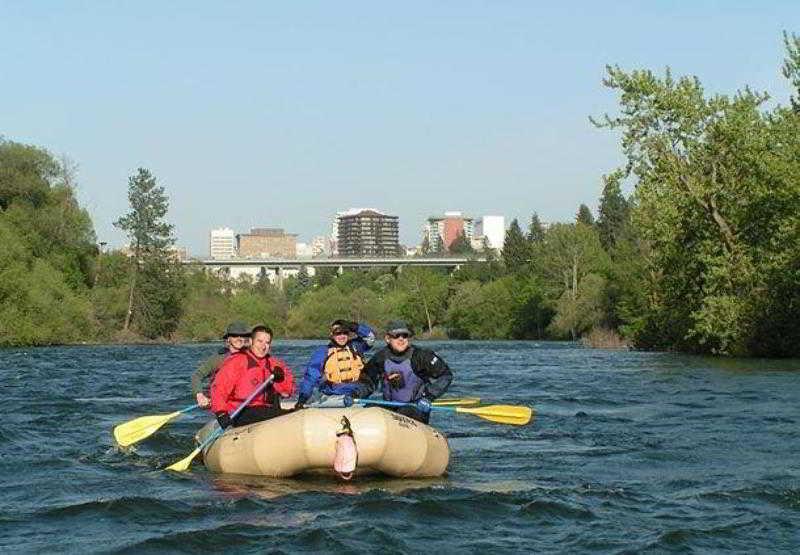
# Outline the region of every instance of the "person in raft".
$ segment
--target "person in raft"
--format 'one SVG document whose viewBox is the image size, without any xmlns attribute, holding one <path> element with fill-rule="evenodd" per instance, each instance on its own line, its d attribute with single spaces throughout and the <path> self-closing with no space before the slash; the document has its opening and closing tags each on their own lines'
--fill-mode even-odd
<svg viewBox="0 0 800 555">
<path fill-rule="evenodd" d="M 363 396 L 366 389 L 359 379 L 365 364 L 363 356 L 373 345 L 375 338 L 373 330 L 366 324 L 343 320 L 335 320 L 329 327 L 329 341 L 327 345 L 318 347 L 313 353 L 306 367 L 304 377 L 299 387 L 299 396 L 294 410 L 304 408 L 306 402 L 312 397 L 314 390 L 318 387 L 323 395 L 344 395 L 350 398 Z"/>
<path fill-rule="evenodd" d="M 453 374 L 445 361 L 432 350 L 412 345 L 413 330 L 405 321 L 392 321 L 387 324 L 385 336 L 386 346 L 374 354 L 367 363 L 362 373 L 361 382 L 364 386 L 365 397 L 380 386 L 385 400 L 410 403 L 406 406 L 394 408 L 395 411 L 427 424 L 429 420 L 432 401 L 444 394 L 452 382 Z"/>
<path fill-rule="evenodd" d="M 210 408 L 210 385 L 213 381 L 214 377 L 222 364 L 228 357 L 249 347 L 251 328 L 241 321 L 235 321 L 228 325 L 223 335 L 224 345 L 218 353 L 206 359 L 195 371 L 192 375 L 191 381 L 192 393 L 195 397 L 198 405 L 202 408 Z"/>
<path fill-rule="evenodd" d="M 250 349 L 232 354 L 223 363 L 216 375 L 211 387 L 211 409 L 220 425 L 224 429 L 230 426 L 241 426 L 276 417 L 288 411 L 281 410 L 280 399 L 290 397 L 294 390 L 293 376 L 291 370 L 285 362 L 270 355 L 273 333 L 271 329 L 261 324 L 252 328 Z M 260 394 L 256 396 L 247 407 L 242 410 L 235 421 L 231 421 L 230 414 L 236 410 L 253 391 L 272 376 L 274 381 Z"/>
</svg>

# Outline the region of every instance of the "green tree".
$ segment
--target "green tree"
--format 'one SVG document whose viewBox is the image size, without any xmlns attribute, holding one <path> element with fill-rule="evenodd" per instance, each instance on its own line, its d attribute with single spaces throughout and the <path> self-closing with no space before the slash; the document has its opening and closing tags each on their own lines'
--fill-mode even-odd
<svg viewBox="0 0 800 555">
<path fill-rule="evenodd" d="M 449 254 L 466 255 L 470 255 L 475 253 L 475 252 L 469 240 L 464 233 L 459 233 L 457 237 L 452 241 L 448 250 Z"/>
<path fill-rule="evenodd" d="M 797 309 L 775 315 L 766 310 L 775 292 L 792 290 L 781 286 L 794 279 L 790 267 L 799 246 L 796 230 L 800 211 L 800 132 L 797 112 L 778 106 L 768 112 L 763 106 L 766 96 L 746 88 L 732 96 L 720 95 L 707 96 L 697 78 L 674 78 L 669 71 L 661 78 L 648 71 L 626 71 L 609 67 L 605 85 L 620 92 L 620 115 L 606 117 L 599 125 L 622 131 L 623 150 L 627 158 L 626 173 L 636 179 L 634 225 L 648 247 L 646 291 L 648 302 L 637 340 L 639 346 L 715 353 L 752 354 L 754 345 L 763 344 L 763 335 L 800 315 Z M 797 43 L 788 41 L 787 75 L 796 75 Z M 785 355 L 795 351 L 769 353 Z"/>
<path fill-rule="evenodd" d="M 168 200 L 162 187 L 157 185 L 155 177 L 146 169 L 140 168 L 129 179 L 128 196 L 131 210 L 113 224 L 127 233 L 130 241 L 131 259 L 128 307 L 122 331 L 127 331 L 135 319 L 139 333 L 152 338 L 168 335 L 177 327 L 183 283 L 183 274 L 179 262 L 168 249 L 174 244 L 173 227 L 164 220 L 168 210 Z"/>
<path fill-rule="evenodd" d="M 609 175 L 604 177 L 604 186 L 600 202 L 597 224 L 601 243 L 607 251 L 613 248 L 629 223 L 630 217 L 630 210 L 628 202 L 622 194 L 620 186 L 620 180 L 623 175 L 619 170 Z"/>
<path fill-rule="evenodd" d="M 528 242 L 522 231 L 516 218 L 513 219 L 509 228 L 506 233 L 503 247 L 502 256 L 504 264 L 509 272 L 517 272 L 526 269 L 530 261 L 531 255 L 531 250 Z"/>
<path fill-rule="evenodd" d="M 590 209 L 585 204 L 581 204 L 576 215 L 576 223 L 583 224 L 587 226 L 594 226 L 595 222 L 592 214 Z"/>
<path fill-rule="evenodd" d="M 536 244 L 540 243 L 544 240 L 545 232 L 544 227 L 539 218 L 538 213 L 534 212 L 531 217 L 531 223 L 530 221 L 527 237 L 528 241 L 532 244 Z"/>
</svg>

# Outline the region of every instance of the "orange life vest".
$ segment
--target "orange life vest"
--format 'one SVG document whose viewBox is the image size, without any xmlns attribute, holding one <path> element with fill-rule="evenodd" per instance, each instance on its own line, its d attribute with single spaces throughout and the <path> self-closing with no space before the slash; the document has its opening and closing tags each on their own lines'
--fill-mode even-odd
<svg viewBox="0 0 800 555">
<path fill-rule="evenodd" d="M 323 367 L 325 378 L 328 382 L 335 383 L 348 383 L 356 381 L 359 379 L 361 371 L 364 367 L 364 363 L 361 356 L 350 347 L 347 346 L 343 347 L 332 347 L 328 349 L 328 353 Z"/>
</svg>

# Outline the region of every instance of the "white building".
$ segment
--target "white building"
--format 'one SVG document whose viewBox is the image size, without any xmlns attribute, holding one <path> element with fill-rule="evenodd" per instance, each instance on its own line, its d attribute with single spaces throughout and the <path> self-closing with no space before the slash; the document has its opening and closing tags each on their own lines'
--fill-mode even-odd
<svg viewBox="0 0 800 555">
<path fill-rule="evenodd" d="M 305 243 L 300 242 L 296 244 L 296 256 L 299 258 L 311 258 L 313 255 L 313 250 L 312 245 Z"/>
<path fill-rule="evenodd" d="M 224 226 L 223 228 L 211 229 L 209 237 L 209 257 L 212 259 L 231 259 L 237 257 L 236 248 L 236 238 L 233 230 Z"/>
<path fill-rule="evenodd" d="M 312 240 L 311 246 L 312 250 L 312 256 L 316 258 L 321 257 L 326 257 L 332 254 L 333 246 L 333 242 L 330 237 L 324 236 L 315 236 Z"/>
<path fill-rule="evenodd" d="M 480 240 L 482 244 L 484 239 L 490 248 L 497 250 L 502 250 L 505 237 L 505 221 L 504 216 L 492 215 L 486 215 L 478 219 L 475 224 L 474 235 L 475 239 Z"/>
</svg>

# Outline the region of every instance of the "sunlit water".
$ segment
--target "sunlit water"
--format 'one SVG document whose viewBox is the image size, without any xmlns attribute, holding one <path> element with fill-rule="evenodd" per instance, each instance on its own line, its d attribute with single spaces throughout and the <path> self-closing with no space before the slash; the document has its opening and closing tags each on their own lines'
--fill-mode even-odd
<svg viewBox="0 0 800 555">
<path fill-rule="evenodd" d="M 672 355 L 587 350 L 573 344 L 518 342 L 444 342 L 430 344 L 452 365 L 456 376 L 450 395 L 479 396 L 488 404 L 528 404 L 536 407 L 538 417 L 526 428 L 494 424 L 473 416 L 436 413 L 432 422 L 449 437 L 452 455 L 448 476 L 432 480 L 369 479 L 346 483 L 321 478 L 281 480 L 213 475 L 196 463 L 185 475 L 159 471 L 193 450 L 192 435 L 205 419 L 198 413 L 171 423 L 130 452 L 116 450 L 110 432 L 115 424 L 140 415 L 171 412 L 190 404 L 189 377 L 197 362 L 215 351 L 215 345 L 78 347 L 0 350 L 3 399 L 0 451 L 0 552 L 218 552 L 228 548 L 237 553 L 324 551 L 402 553 L 427 551 L 469 553 L 542 551 L 553 552 L 800 552 L 800 361 L 728 361 Z M 278 342 L 273 350 L 299 372 L 316 342 Z"/>
</svg>

